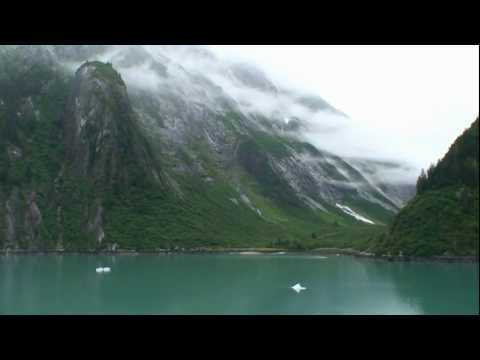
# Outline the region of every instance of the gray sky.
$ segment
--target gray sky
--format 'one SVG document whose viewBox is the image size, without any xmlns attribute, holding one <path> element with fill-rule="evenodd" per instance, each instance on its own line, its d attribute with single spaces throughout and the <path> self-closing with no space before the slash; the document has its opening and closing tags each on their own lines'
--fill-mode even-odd
<svg viewBox="0 0 480 360">
<path fill-rule="evenodd" d="M 419 168 L 425 167 L 443 156 L 457 136 L 475 120 L 479 111 L 479 46 L 303 46 L 215 45 L 210 47 L 221 57 L 253 61 L 279 84 L 310 91 L 320 96 L 351 117 L 352 125 L 337 138 L 325 139 L 329 146 L 346 155 L 372 155 L 407 161 Z"/>
</svg>

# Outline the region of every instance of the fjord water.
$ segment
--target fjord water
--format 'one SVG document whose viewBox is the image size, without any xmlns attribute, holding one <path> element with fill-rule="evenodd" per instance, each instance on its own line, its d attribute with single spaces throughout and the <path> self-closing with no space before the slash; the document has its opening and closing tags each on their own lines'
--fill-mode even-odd
<svg viewBox="0 0 480 360">
<path fill-rule="evenodd" d="M 16 255 L 0 256 L 0 314 L 477 314 L 479 305 L 478 264 L 422 262 L 389 262 L 345 256 L 296 254 L 274 255 L 148 255 L 126 256 L 88 255 Z M 297 294 L 290 287 L 299 282 L 308 289 Z M 113 270 L 109 273 L 96 273 L 95 268 L 108 265 Z"/>
</svg>

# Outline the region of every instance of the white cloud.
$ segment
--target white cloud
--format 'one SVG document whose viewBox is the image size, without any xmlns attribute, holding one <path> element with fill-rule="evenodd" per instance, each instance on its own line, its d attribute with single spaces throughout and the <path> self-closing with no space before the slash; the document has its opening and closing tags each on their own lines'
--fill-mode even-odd
<svg viewBox="0 0 480 360">
<path fill-rule="evenodd" d="M 144 46 L 143 48 L 166 65 L 171 76 L 162 79 L 149 67 L 150 61 L 130 68 L 121 67 L 115 59 L 125 47 L 116 47 L 102 56 L 103 61 L 114 58 L 114 64 L 122 74 L 128 84 L 153 90 L 168 89 L 198 103 L 215 106 L 215 95 L 204 91 L 204 83 L 193 84 L 187 72 L 201 74 L 243 105 L 244 111 L 257 112 L 283 120 L 295 117 L 309 120 L 304 135 L 312 144 L 341 156 L 391 160 L 412 164 L 416 171 L 408 170 L 409 178 L 414 178 L 421 167 L 426 167 L 444 155 L 453 141 L 478 116 L 479 72 L 478 46 L 248 46 L 209 46 L 223 62 L 217 62 L 199 49 L 186 46 Z M 263 70 L 275 85 L 320 96 L 351 118 L 347 118 L 328 112 L 313 112 L 286 95 L 266 92 L 246 87 L 239 83 L 224 64 L 229 61 L 242 61 L 253 62 Z M 173 60 L 172 65 L 165 56 Z"/>
<path fill-rule="evenodd" d="M 220 57 L 253 61 L 278 82 L 291 87 L 316 93 L 351 117 L 351 125 L 343 127 L 335 136 L 327 136 L 321 132 L 313 132 L 309 135 L 312 142 L 347 155 L 358 154 L 372 155 L 376 157 L 406 160 L 418 167 L 425 167 L 444 155 L 453 140 L 478 117 L 479 79 L 479 63 L 478 46 L 261 46 L 253 45 L 235 46 L 210 46 Z"/>
</svg>

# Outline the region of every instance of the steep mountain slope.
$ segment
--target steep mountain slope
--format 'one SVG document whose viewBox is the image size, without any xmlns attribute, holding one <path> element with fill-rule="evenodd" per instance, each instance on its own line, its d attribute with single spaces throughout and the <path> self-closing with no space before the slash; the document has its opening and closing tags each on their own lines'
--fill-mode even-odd
<svg viewBox="0 0 480 360">
<path fill-rule="evenodd" d="M 303 140 L 300 129 L 309 128 L 308 118 L 326 111 L 337 116 L 344 116 L 321 99 L 292 93 L 279 88 L 252 66 L 221 63 L 205 49 L 194 47 L 159 47 L 152 50 L 144 47 L 80 46 L 2 46 L 0 54 L 0 204 L 0 247 L 31 249 L 155 248 L 181 246 L 283 246 L 287 247 L 352 246 L 351 232 L 375 232 L 379 229 L 371 224 L 387 223 L 401 205 L 390 191 L 381 188 L 358 167 L 339 157 L 314 147 Z M 113 66 L 97 60 L 112 61 Z"/>
<path fill-rule="evenodd" d="M 8 86 L 9 92 L 14 91 L 14 96 L 3 91 L 1 120 L 2 130 L 0 139 L 2 172 L 0 186 L 0 197 L 5 206 L 2 222 L 5 228 L 0 239 L 6 247 L 36 249 L 63 248 L 65 242 L 72 246 L 85 247 L 94 247 L 101 244 L 105 235 L 103 229 L 104 203 L 110 193 L 152 180 L 158 182 L 160 178 L 154 176 L 156 170 L 147 144 L 140 133 L 130 106 L 124 83 L 116 72 L 109 66 L 99 63 L 86 63 L 76 73 L 74 78 L 62 75 L 53 63 L 44 61 L 25 67 L 25 72 Z M 7 66 L 16 66 L 16 55 L 25 55 L 12 53 L 12 62 Z"/>
<path fill-rule="evenodd" d="M 387 197 L 400 208 L 404 206 L 408 200 L 414 197 L 416 190 L 415 184 L 407 182 L 403 179 L 406 173 L 411 173 L 415 170 L 407 164 L 403 164 L 392 162 L 381 161 L 369 159 L 357 159 L 349 158 L 348 161 L 351 165 L 360 171 L 365 178 L 381 193 Z"/>
<path fill-rule="evenodd" d="M 456 140 L 447 153 L 438 163 L 420 176 L 417 185 L 417 195 L 395 218 L 388 232 L 375 244 L 374 251 L 380 254 L 398 254 L 422 256 L 441 255 L 478 255 L 479 234 L 479 132 L 478 119 Z"/>
<path fill-rule="evenodd" d="M 154 48 L 151 53 L 140 47 L 106 47 L 96 55 L 99 59 L 112 62 L 126 80 L 132 99 L 132 103 L 150 133 L 158 133 L 162 143 L 182 142 L 182 147 L 186 146 L 185 139 L 195 137 L 201 142 L 218 150 L 227 143 L 222 137 L 232 130 L 231 138 L 236 138 L 240 134 L 255 132 L 269 137 L 282 138 L 287 142 L 305 142 L 301 135 L 303 131 L 309 131 L 310 123 L 308 119 L 318 117 L 320 122 L 323 114 L 338 116 L 345 116 L 323 100 L 315 96 L 298 94 L 280 88 L 274 84 L 262 73 L 250 65 L 222 63 L 205 49 L 191 46 L 166 46 Z M 391 197 L 389 193 L 372 189 L 372 182 L 362 178 L 362 186 L 388 210 L 395 211 L 404 204 Z M 344 175 L 349 176 L 351 166 L 348 166 Z M 401 200 L 407 200 L 411 194 L 405 194 Z M 317 149 L 317 153 L 321 153 L 328 157 L 325 151 Z M 353 179 L 359 171 L 353 170 Z M 66 50 L 62 46 L 62 55 Z M 352 184 L 352 179 L 348 179 L 348 183 Z M 226 155 L 232 151 L 225 151 Z M 209 134 L 202 137 L 203 133 Z"/>
</svg>

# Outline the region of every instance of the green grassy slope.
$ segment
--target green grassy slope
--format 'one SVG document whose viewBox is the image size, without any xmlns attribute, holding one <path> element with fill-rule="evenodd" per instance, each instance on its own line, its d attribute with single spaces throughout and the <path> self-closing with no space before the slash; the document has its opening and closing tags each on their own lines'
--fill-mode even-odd
<svg viewBox="0 0 480 360">
<path fill-rule="evenodd" d="M 115 244 L 124 249 L 151 250 L 158 248 L 187 247 L 272 247 L 296 249 L 307 249 L 321 247 L 350 247 L 365 249 L 368 238 L 382 230 L 382 226 L 363 225 L 332 207 L 330 213 L 311 210 L 300 205 L 285 182 L 273 173 L 266 160 L 265 152 L 279 158 L 285 155 L 285 146 L 309 146 L 278 139 L 259 133 L 244 141 L 240 147 L 241 168 L 233 171 L 240 177 L 245 193 L 262 215 L 253 210 L 241 201 L 238 193 L 225 178 L 216 175 L 214 185 L 191 176 L 176 177 L 182 191 L 181 196 L 146 177 L 135 160 L 126 155 L 141 152 L 132 150 L 142 135 L 138 128 L 125 128 L 125 155 L 122 161 L 122 171 L 114 174 L 98 172 L 100 177 L 78 177 L 71 169 L 68 161 L 62 119 L 71 89 L 72 78 L 45 65 L 26 66 L 19 71 L 19 60 L 10 53 L 3 55 L 0 68 L 0 103 L 0 247 L 5 248 L 7 227 L 5 203 L 14 194 L 18 194 L 18 205 L 19 248 L 53 249 L 58 246 L 60 237 L 62 246 L 66 250 L 102 248 Z M 37 193 L 36 201 L 43 218 L 36 244 L 29 243 L 23 234 L 24 214 L 28 196 L 32 191 Z M 98 201 L 102 202 L 105 211 L 103 226 L 106 236 L 103 244 L 98 244 L 92 234 L 85 230 L 96 211 Z M 98 63 L 96 76 L 100 79 L 123 83 L 111 66 Z M 14 159 L 9 154 L 13 148 L 21 150 L 21 157 Z M 107 99 L 114 106 L 118 103 L 113 99 Z M 159 164 L 160 168 L 169 166 L 166 162 Z M 126 183 L 118 181 L 120 177 L 128 179 Z M 169 160 L 159 155 L 159 160 Z M 119 114 L 119 120 L 126 115 Z"/>
</svg>

